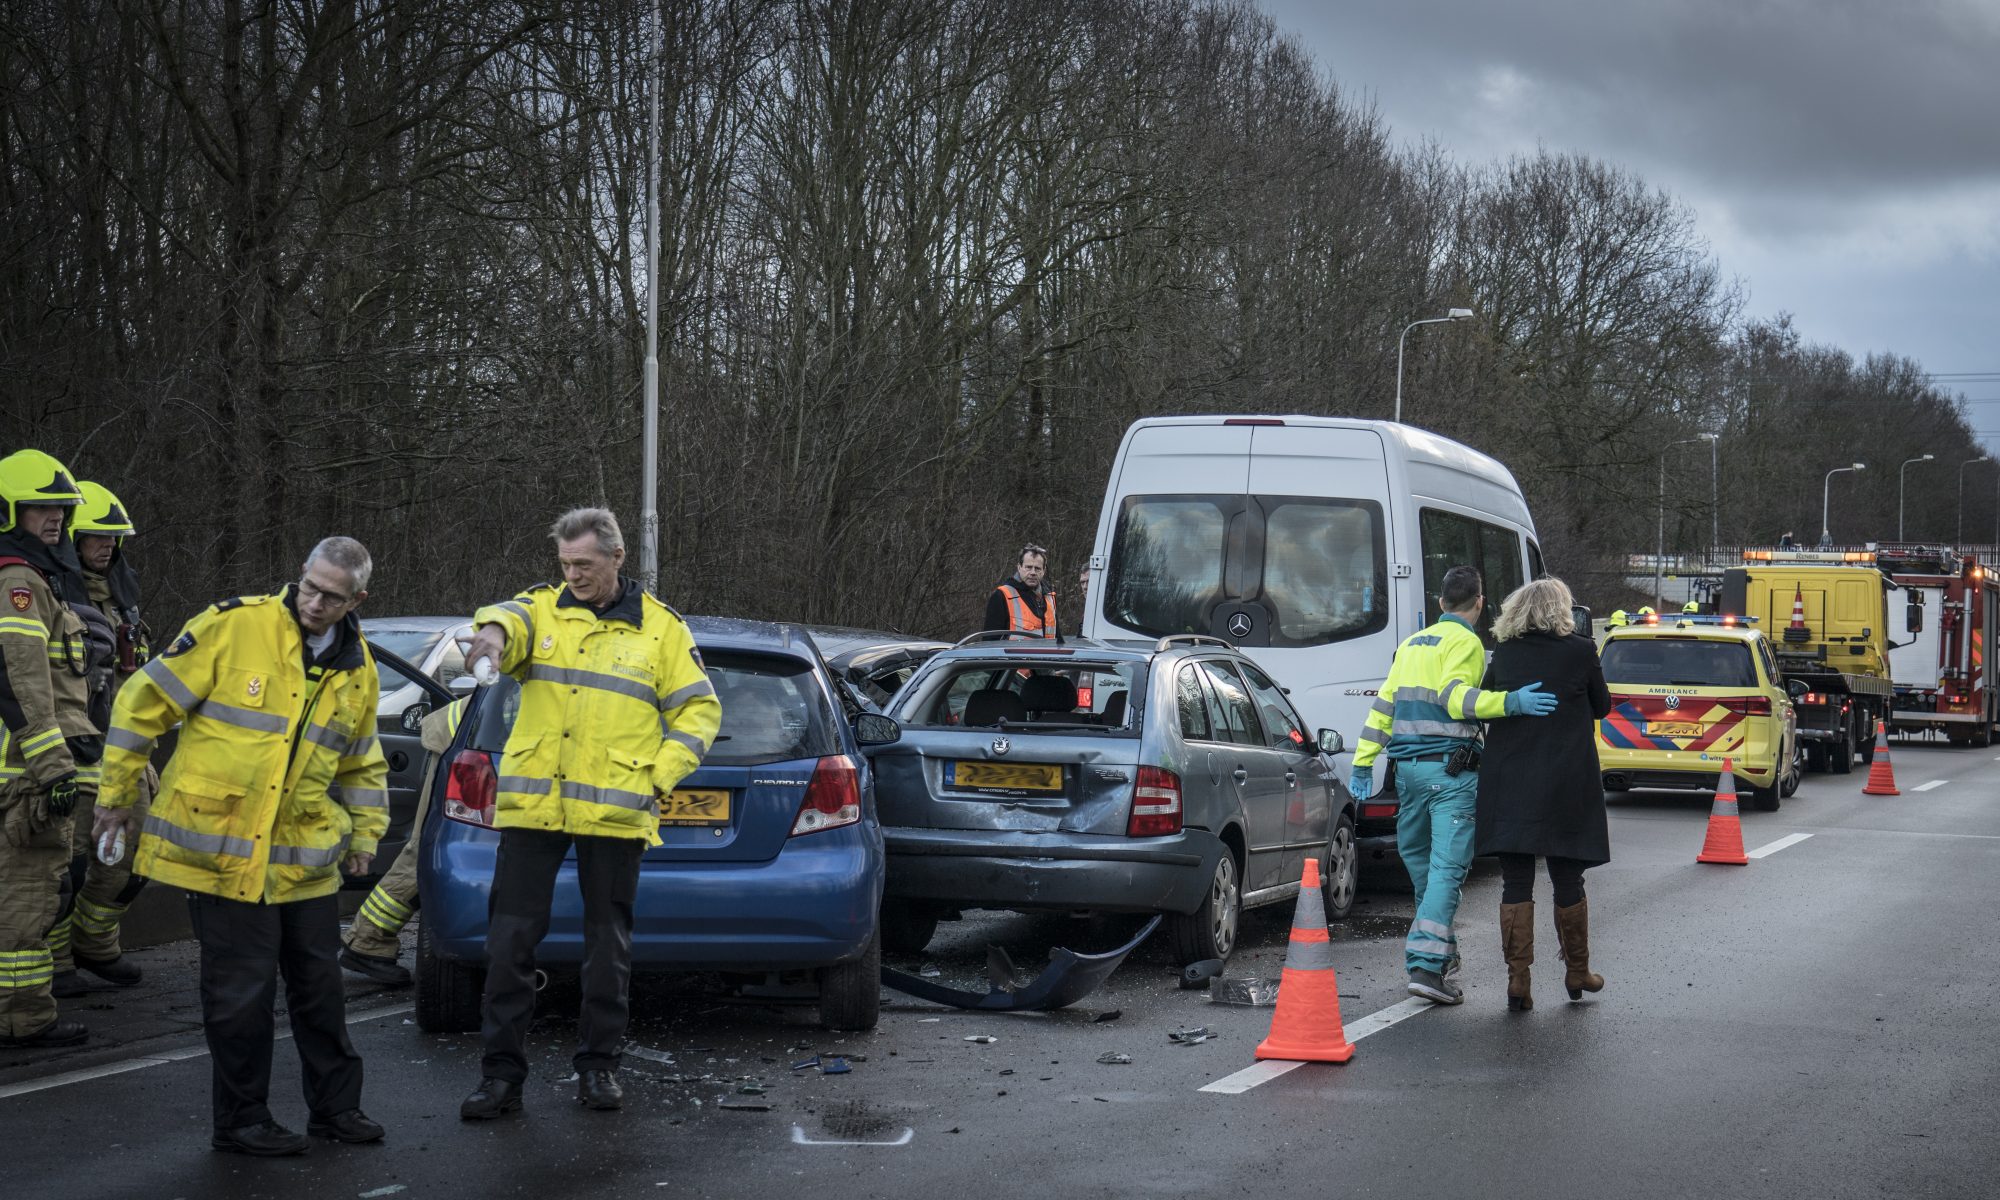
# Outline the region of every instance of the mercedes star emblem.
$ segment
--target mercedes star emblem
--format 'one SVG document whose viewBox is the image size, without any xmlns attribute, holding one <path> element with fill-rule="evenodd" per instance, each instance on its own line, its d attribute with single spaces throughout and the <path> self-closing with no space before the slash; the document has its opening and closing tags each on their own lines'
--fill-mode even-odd
<svg viewBox="0 0 2000 1200">
<path fill-rule="evenodd" d="M 991 750 L 996 755 L 1005 755 L 1011 750 L 1011 742 L 1004 736 L 995 739 L 991 744 Z"/>
<path fill-rule="evenodd" d="M 1226 627 L 1229 633 L 1234 637 L 1240 639 L 1249 635 L 1253 627 L 1253 622 L 1247 613 L 1238 612 L 1228 619 Z"/>
</svg>

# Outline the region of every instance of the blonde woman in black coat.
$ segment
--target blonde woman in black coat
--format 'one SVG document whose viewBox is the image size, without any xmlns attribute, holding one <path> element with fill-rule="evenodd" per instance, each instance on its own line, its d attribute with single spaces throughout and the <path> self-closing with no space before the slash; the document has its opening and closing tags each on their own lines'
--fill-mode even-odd
<svg viewBox="0 0 2000 1200">
<path fill-rule="evenodd" d="M 1505 690 L 1538 680 L 1559 701 L 1554 712 L 1542 718 L 1501 718 L 1489 723 L 1479 775 L 1474 853 L 1497 855 L 1502 871 L 1501 931 L 1508 972 L 1508 1006 L 1517 1012 L 1532 1009 L 1529 968 L 1534 958 L 1534 867 L 1537 856 L 1545 860 L 1555 899 L 1555 925 L 1566 970 L 1565 985 L 1572 1000 L 1604 988 L 1604 979 L 1589 970 L 1588 908 L 1582 876 L 1586 868 L 1609 861 L 1608 826 L 1596 748 L 1596 724 L 1612 707 L 1593 640 L 1575 630 L 1570 591 L 1561 581 L 1544 577 L 1509 594 L 1492 630 L 1497 641 L 1482 687 Z"/>
</svg>

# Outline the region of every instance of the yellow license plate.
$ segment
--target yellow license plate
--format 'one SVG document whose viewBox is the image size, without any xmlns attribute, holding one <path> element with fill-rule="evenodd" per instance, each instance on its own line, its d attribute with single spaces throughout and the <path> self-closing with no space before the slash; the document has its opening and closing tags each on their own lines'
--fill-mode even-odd
<svg viewBox="0 0 2000 1200">
<path fill-rule="evenodd" d="M 1006 763 L 970 761 L 955 761 L 951 764 L 952 776 L 949 782 L 958 789 L 1004 793 L 1060 792 L 1062 788 L 1062 767 L 1056 764 Z"/>
<path fill-rule="evenodd" d="M 683 789 L 673 791 L 661 800 L 661 824 L 667 826 L 718 826 L 727 824 L 730 816 L 730 794 L 727 790 Z"/>
<path fill-rule="evenodd" d="M 1647 733 L 1656 736 L 1675 738 L 1691 738 L 1701 736 L 1704 727 L 1699 723 L 1647 722 Z"/>
</svg>

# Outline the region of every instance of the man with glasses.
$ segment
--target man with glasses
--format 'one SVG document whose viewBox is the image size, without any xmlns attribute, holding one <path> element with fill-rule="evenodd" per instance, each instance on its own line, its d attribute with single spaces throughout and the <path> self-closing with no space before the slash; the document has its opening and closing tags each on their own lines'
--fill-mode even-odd
<svg viewBox="0 0 2000 1200">
<path fill-rule="evenodd" d="M 346 1032 L 337 901 L 341 873 L 366 875 L 388 821 L 385 760 L 376 738 L 377 670 L 356 618 L 373 566 L 364 546 L 350 538 L 331 536 L 311 551 L 297 584 L 272 595 L 223 600 L 192 620 L 168 647 L 127 681 L 115 697 L 93 836 L 140 838 L 133 873 L 188 890 L 191 922 L 201 946 L 200 979 L 205 1034 L 213 1063 L 213 1148 L 262 1156 L 300 1154 L 309 1140 L 276 1122 L 266 1102 L 272 1061 L 276 978 L 285 980 L 290 1026 L 299 1051 L 311 1134 L 345 1142 L 378 1141 L 385 1132 L 359 1109 L 363 1065 Z M 154 741 L 178 723 L 182 732 L 142 828 L 135 829 L 133 810 Z"/>
</svg>

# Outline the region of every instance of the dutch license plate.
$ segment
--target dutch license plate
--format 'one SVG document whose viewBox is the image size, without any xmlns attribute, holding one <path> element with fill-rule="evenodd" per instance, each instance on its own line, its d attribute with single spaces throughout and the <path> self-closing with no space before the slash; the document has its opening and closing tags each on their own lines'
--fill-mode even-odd
<svg viewBox="0 0 2000 1200">
<path fill-rule="evenodd" d="M 1703 731 L 1702 725 L 1698 723 L 1664 722 L 1648 722 L 1647 731 L 1651 735 L 1674 738 L 1691 738 L 1700 736 Z"/>
<path fill-rule="evenodd" d="M 718 826 L 727 824 L 730 816 L 730 792 L 723 790 L 697 789 L 677 789 L 661 800 L 661 824 L 665 826 Z"/>
<path fill-rule="evenodd" d="M 960 790 L 1010 795 L 1057 792 L 1062 790 L 1062 768 L 1059 764 L 1004 763 L 973 761 L 955 761 L 950 764 L 950 774 L 946 784 Z"/>
</svg>

